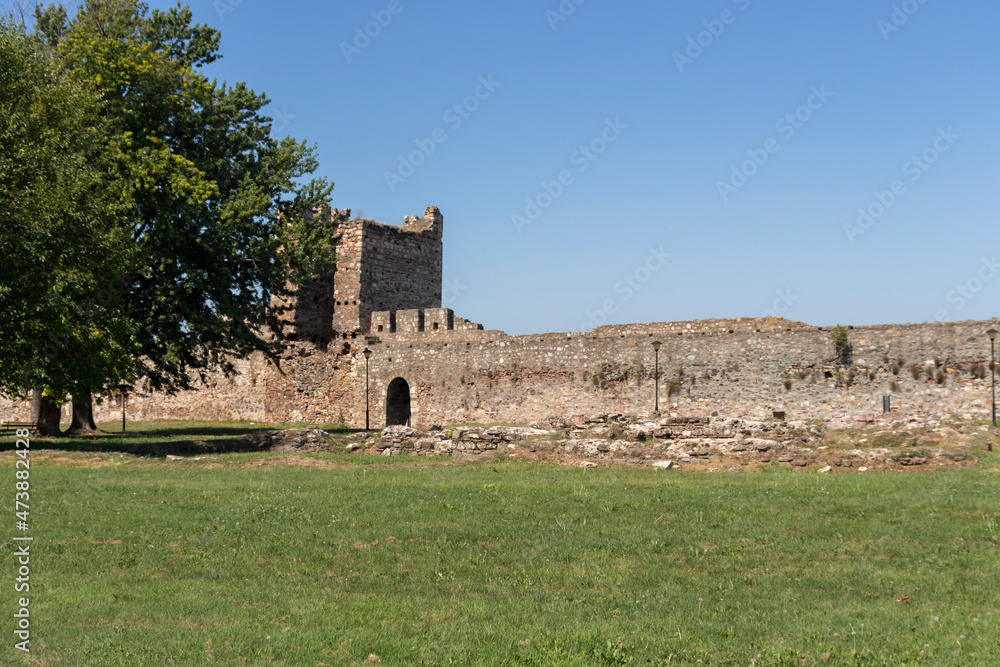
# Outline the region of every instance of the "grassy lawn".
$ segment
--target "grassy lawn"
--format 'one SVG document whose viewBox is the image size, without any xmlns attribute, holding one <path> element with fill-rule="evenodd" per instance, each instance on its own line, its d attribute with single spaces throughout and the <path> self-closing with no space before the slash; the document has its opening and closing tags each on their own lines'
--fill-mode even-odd
<svg viewBox="0 0 1000 667">
<path fill-rule="evenodd" d="M 552 465 L 339 454 L 291 457 L 266 453 L 223 454 L 188 463 L 134 455 L 108 441 L 33 443 L 31 503 L 31 655 L 13 650 L 14 591 L 14 460 L 8 450 L 0 459 L 0 500 L 10 525 L 2 541 L 1 664 L 70 665 L 367 665 L 370 654 L 386 665 L 992 665 L 1000 654 L 1000 459 L 988 454 L 973 470 L 831 475 L 784 469 L 752 473 L 713 473 L 622 468 L 577 469 Z M 244 425 L 185 425 L 147 426 L 161 438 L 235 437 Z M 72 450 L 63 458 L 52 458 L 46 446 Z"/>
</svg>

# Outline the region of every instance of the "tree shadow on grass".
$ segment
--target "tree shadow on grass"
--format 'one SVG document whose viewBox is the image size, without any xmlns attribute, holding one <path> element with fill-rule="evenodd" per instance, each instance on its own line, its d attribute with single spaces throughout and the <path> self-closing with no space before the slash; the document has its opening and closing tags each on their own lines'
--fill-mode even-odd
<svg viewBox="0 0 1000 667">
<path fill-rule="evenodd" d="M 275 430 L 274 428 L 233 425 L 208 425 L 173 428 L 154 428 L 123 433 L 100 431 L 57 438 L 30 437 L 30 447 L 34 450 L 51 450 L 72 452 L 125 453 L 140 456 L 164 457 L 168 455 L 178 456 L 238 452 L 267 451 L 258 442 L 244 436 Z M 333 435 L 345 436 L 365 432 L 361 429 L 333 428 L 328 425 L 317 426 Z M 11 451 L 16 448 L 16 438 L 12 436 L 0 437 L 0 452 Z M 303 425 L 291 425 L 280 430 L 307 427 Z"/>
<path fill-rule="evenodd" d="M 247 425 L 216 425 L 154 428 L 129 430 L 127 426 L 125 433 L 105 430 L 84 437 L 92 438 L 111 437 L 123 437 L 164 438 L 187 437 L 199 439 L 203 438 L 226 437 L 238 438 L 253 433 L 270 430 L 275 430 L 276 426 L 267 424 L 253 426 Z M 314 425 L 319 428 L 330 431 L 341 431 L 326 425 Z M 312 425 L 287 425 L 279 428 L 304 428 Z M 64 440 L 72 436 L 65 436 L 59 440 Z"/>
</svg>

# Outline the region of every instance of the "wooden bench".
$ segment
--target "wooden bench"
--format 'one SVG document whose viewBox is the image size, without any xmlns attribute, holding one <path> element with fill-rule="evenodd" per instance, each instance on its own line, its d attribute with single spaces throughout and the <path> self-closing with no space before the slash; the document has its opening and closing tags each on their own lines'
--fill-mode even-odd
<svg viewBox="0 0 1000 667">
<path fill-rule="evenodd" d="M 0 424 L 0 435 L 10 435 L 15 434 L 18 429 L 27 429 L 32 430 L 35 428 L 35 424 L 28 422 L 2 421 Z"/>
</svg>

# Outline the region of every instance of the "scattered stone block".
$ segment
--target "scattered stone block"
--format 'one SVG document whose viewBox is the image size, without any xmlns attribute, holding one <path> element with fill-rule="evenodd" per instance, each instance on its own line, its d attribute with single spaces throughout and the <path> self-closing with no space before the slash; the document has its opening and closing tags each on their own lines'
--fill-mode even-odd
<svg viewBox="0 0 1000 667">
<path fill-rule="evenodd" d="M 924 457 L 906 457 L 899 459 L 899 464 L 905 466 L 918 466 L 927 464 L 928 459 Z"/>
</svg>

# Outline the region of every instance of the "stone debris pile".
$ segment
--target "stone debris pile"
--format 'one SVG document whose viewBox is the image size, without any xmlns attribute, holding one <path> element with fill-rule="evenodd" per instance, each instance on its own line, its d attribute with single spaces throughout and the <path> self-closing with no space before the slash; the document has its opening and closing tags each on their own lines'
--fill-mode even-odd
<svg viewBox="0 0 1000 667">
<path fill-rule="evenodd" d="M 868 425 L 868 436 L 903 435 L 908 439 L 920 428 L 917 452 L 910 445 L 893 448 L 869 446 L 867 437 L 856 436 L 856 444 L 848 450 L 841 444 L 830 450 L 826 437 L 842 437 L 845 424 L 836 421 L 833 429 L 816 422 L 794 421 L 758 421 L 734 418 L 684 417 L 652 418 L 647 415 L 631 416 L 616 413 L 565 418 L 552 417 L 535 422 L 531 427 L 496 426 L 482 427 L 457 426 L 447 430 L 437 425 L 426 432 L 403 426 L 386 427 L 375 443 L 375 451 L 387 455 L 407 453 L 422 455 L 476 454 L 499 451 L 516 456 L 538 453 L 566 460 L 604 463 L 655 465 L 667 469 L 683 465 L 716 463 L 722 461 L 799 467 L 855 469 L 874 465 L 905 466 L 958 463 L 968 460 L 966 453 L 942 448 L 945 440 L 952 441 L 957 434 L 939 423 L 916 419 L 900 420 L 894 432 L 876 430 L 882 425 Z"/>
<path fill-rule="evenodd" d="M 400 454 L 404 453 L 422 455 L 443 455 L 457 453 L 479 453 L 496 450 L 505 445 L 522 441 L 529 437 L 547 434 L 548 431 L 527 427 L 496 426 L 486 427 L 472 427 L 460 426 L 447 431 L 440 427 L 433 427 L 426 433 L 410 427 L 402 426 L 385 427 L 375 445 L 376 450 L 383 455 Z"/>
</svg>

